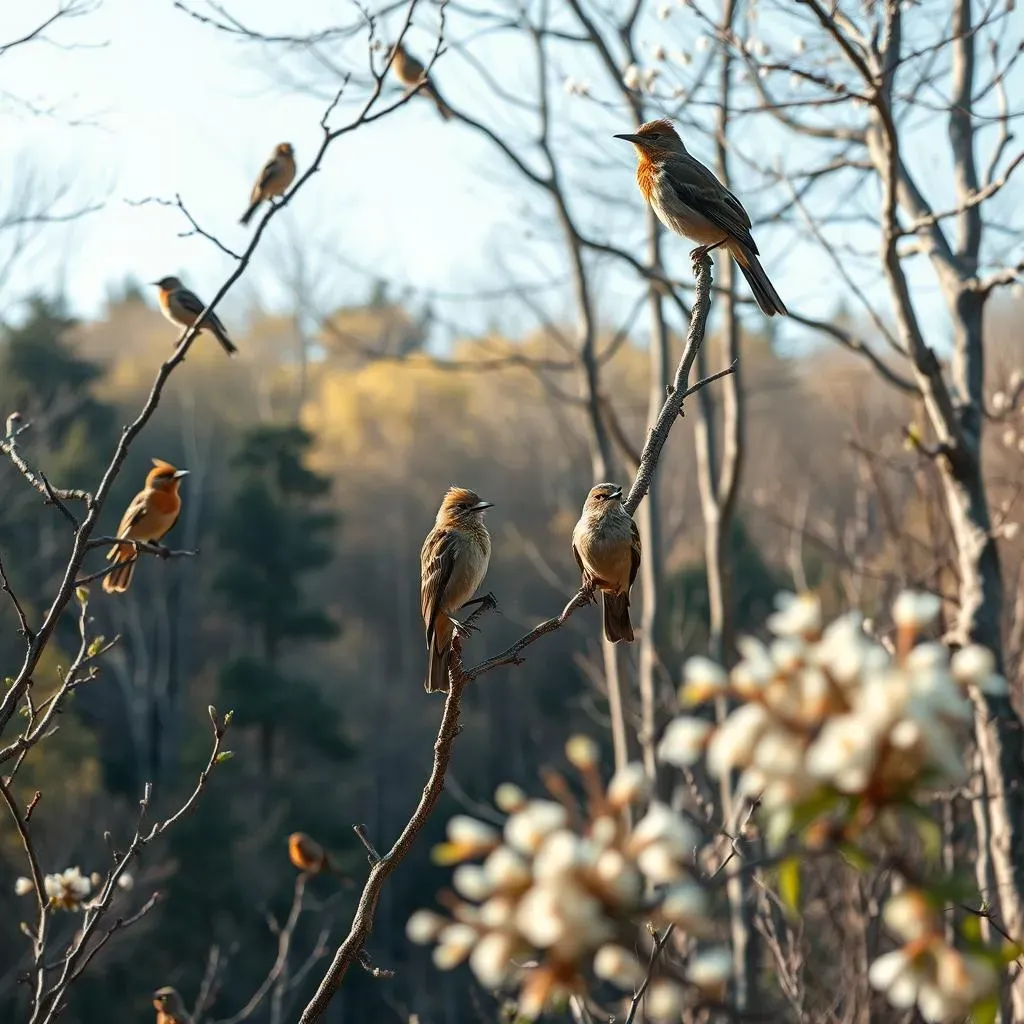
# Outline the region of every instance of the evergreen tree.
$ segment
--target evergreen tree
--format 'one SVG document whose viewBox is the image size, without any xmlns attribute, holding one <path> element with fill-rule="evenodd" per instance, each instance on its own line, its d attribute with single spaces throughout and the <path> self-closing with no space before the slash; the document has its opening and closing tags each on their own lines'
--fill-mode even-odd
<svg viewBox="0 0 1024 1024">
<path fill-rule="evenodd" d="M 214 585 L 248 639 L 251 653 L 233 660 L 220 673 L 220 686 L 226 706 L 236 709 L 236 724 L 260 729 L 263 772 L 269 777 L 273 766 L 275 737 L 279 730 L 289 732 L 305 746 L 333 759 L 347 756 L 350 750 L 338 733 L 337 713 L 324 699 L 316 685 L 286 670 L 282 664 L 285 654 L 297 644 L 330 640 L 338 634 L 338 626 L 303 594 L 306 578 L 329 565 L 333 558 L 332 539 L 337 516 L 321 507 L 331 488 L 329 479 L 309 469 L 305 463 L 313 438 L 299 426 L 260 426 L 246 434 L 233 461 L 235 485 L 222 520 L 219 549 L 223 558 Z"/>
</svg>

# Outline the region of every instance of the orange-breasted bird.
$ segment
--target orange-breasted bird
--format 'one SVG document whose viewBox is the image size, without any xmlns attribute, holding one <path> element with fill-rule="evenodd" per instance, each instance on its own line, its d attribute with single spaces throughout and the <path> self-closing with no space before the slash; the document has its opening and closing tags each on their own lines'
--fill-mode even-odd
<svg viewBox="0 0 1024 1024">
<path fill-rule="evenodd" d="M 323 847 L 309 836 L 301 831 L 290 834 L 288 841 L 289 857 L 293 865 L 301 871 L 313 874 L 318 874 L 333 870 L 333 865 Z"/>
<path fill-rule="evenodd" d="M 184 1006 L 181 996 L 173 987 L 168 986 L 158 989 L 153 995 L 153 1006 L 157 1011 L 156 1024 L 192 1024 L 191 1018 Z"/>
<path fill-rule="evenodd" d="M 175 276 L 168 276 L 152 283 L 159 288 L 158 300 L 161 310 L 166 318 L 180 327 L 192 327 L 206 305 Z M 237 347 L 232 343 L 223 324 L 215 312 L 210 312 L 203 320 L 200 330 L 207 330 L 211 332 L 228 354 L 233 356 L 237 351 Z"/>
<path fill-rule="evenodd" d="M 700 244 L 690 254 L 695 262 L 708 252 L 721 246 L 727 249 L 740 267 L 761 310 L 768 316 L 789 313 L 758 260 L 759 251 L 751 233 L 751 220 L 737 197 L 717 179 L 713 172 L 690 154 L 669 119 L 659 119 L 643 124 L 634 134 L 619 134 L 614 137 L 633 143 L 638 157 L 636 177 L 639 189 L 661 222 L 672 231 Z"/>
<path fill-rule="evenodd" d="M 421 550 L 421 608 L 429 657 L 425 688 L 427 692 L 447 690 L 452 637 L 459 625 L 451 614 L 470 601 L 486 575 L 491 551 L 491 539 L 484 522 L 484 512 L 494 504 L 483 500 L 473 491 L 459 487 L 451 487 L 444 496 L 433 527 L 427 536 Z"/>
<path fill-rule="evenodd" d="M 293 149 L 290 143 L 281 143 L 276 148 L 272 156 L 263 167 L 258 178 L 253 187 L 250 198 L 250 206 L 240 220 L 241 225 L 247 225 L 261 203 L 282 196 L 294 180 L 296 173 L 296 167 Z"/>
<path fill-rule="evenodd" d="M 413 89 L 422 82 L 422 87 L 419 91 L 427 96 L 434 102 L 443 120 L 450 120 L 452 116 L 451 110 L 442 98 L 435 85 L 420 61 L 408 53 L 401 44 L 394 44 L 390 49 L 391 67 L 399 81 L 409 89 Z"/>
<path fill-rule="evenodd" d="M 124 514 L 117 532 L 118 538 L 143 542 L 157 542 L 173 527 L 179 516 L 181 505 L 179 490 L 180 480 L 190 472 L 158 459 L 152 459 L 154 467 L 147 475 L 145 487 L 134 497 Z M 108 552 L 107 559 L 118 566 L 103 578 L 102 587 L 107 593 L 124 593 L 131 584 L 138 553 L 132 544 L 117 544 Z"/>
<path fill-rule="evenodd" d="M 629 613 L 629 594 L 639 568 L 641 557 L 641 542 L 636 523 L 622 506 L 622 488 L 612 483 L 601 483 L 591 489 L 583 507 L 581 516 L 574 529 L 572 542 L 573 552 L 580 569 L 584 586 L 592 584 L 602 591 L 604 634 L 608 642 L 633 641 L 634 636 Z"/>
</svg>

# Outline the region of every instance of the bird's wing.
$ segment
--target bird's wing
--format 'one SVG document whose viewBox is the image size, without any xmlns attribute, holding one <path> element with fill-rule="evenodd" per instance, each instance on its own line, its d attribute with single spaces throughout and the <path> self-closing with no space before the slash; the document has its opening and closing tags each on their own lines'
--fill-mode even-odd
<svg viewBox="0 0 1024 1024">
<path fill-rule="evenodd" d="M 138 526 L 148 513 L 151 493 L 150 489 L 145 489 L 135 496 L 127 508 L 123 516 L 117 532 L 118 538 L 127 538 L 131 537 L 132 528 Z"/>
<path fill-rule="evenodd" d="M 744 244 L 756 254 L 758 250 L 751 234 L 751 220 L 737 197 L 717 179 L 711 171 L 688 153 L 673 157 L 667 164 L 663 180 L 667 181 L 677 197 L 687 206 L 697 211 L 717 226 Z"/>
<path fill-rule="evenodd" d="M 642 546 L 639 531 L 635 521 L 631 521 L 631 532 L 632 536 L 631 553 L 630 587 L 632 587 L 636 577 L 641 560 Z"/>
<path fill-rule="evenodd" d="M 587 576 L 587 571 L 578 550 L 574 539 L 572 546 L 572 550 L 576 561 L 580 570 L 582 578 Z"/>
<path fill-rule="evenodd" d="M 177 301 L 185 311 L 197 317 L 206 306 L 195 293 L 186 288 L 180 288 L 176 294 Z M 204 319 L 214 329 L 226 334 L 226 330 L 215 312 L 210 312 Z"/>
<path fill-rule="evenodd" d="M 421 609 L 426 629 L 426 636 L 428 647 L 433 635 L 435 618 L 442 598 L 451 579 L 456 558 L 458 543 L 458 537 L 449 530 L 432 530 L 425 541 L 421 553 Z"/>
<path fill-rule="evenodd" d="M 252 192 L 251 201 L 255 202 L 263 197 L 264 191 L 267 187 L 281 172 L 282 168 L 279 157 L 275 156 L 268 161 L 261 170 L 259 178 Z"/>
</svg>

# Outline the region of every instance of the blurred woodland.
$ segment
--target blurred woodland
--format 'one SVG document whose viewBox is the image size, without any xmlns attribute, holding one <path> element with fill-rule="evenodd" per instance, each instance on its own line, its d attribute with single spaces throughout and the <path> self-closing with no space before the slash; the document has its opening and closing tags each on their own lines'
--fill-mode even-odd
<svg viewBox="0 0 1024 1024">
<path fill-rule="evenodd" d="M 993 41 L 983 82 L 963 89 L 965 52 L 1005 30 L 1003 4 L 950 0 L 930 22 L 916 4 L 806 5 L 801 32 L 785 59 L 758 36 L 764 19 L 791 36 L 787 3 L 630 4 L 629 17 L 602 4 L 391 5 L 379 15 L 412 18 L 423 61 L 442 82 L 450 65 L 482 83 L 464 102 L 447 79 L 453 124 L 500 156 L 530 255 L 502 267 L 497 288 L 463 301 L 370 280 L 362 299 L 338 306 L 272 248 L 290 301 L 221 310 L 241 354 L 230 362 L 208 335 L 199 335 L 180 362 L 142 435 L 132 441 L 94 535 L 110 536 L 155 457 L 188 469 L 182 514 L 167 542 L 179 555 L 143 557 L 130 592 L 113 598 L 96 582 L 70 603 L 29 680 L 37 701 L 59 690 L 85 633 L 97 649 L 118 636 L 95 675 L 62 696 L 56 730 L 17 757 L 16 795 L 45 871 L 107 872 L 152 785 L 152 812 L 167 817 L 183 804 L 208 760 L 210 720 L 234 712 L 225 744 L 229 751 L 187 814 L 141 850 L 111 915 L 119 920 L 146 911 L 89 961 L 59 1017 L 68 1024 L 152 1019 L 152 991 L 171 984 L 197 1009 L 197 1022 L 295 1021 L 348 930 L 368 871 L 354 824 L 383 851 L 396 839 L 419 799 L 430 770 L 443 702 L 422 692 L 425 657 L 417 573 L 420 546 L 446 487 L 470 486 L 496 507 L 487 516 L 495 547 L 485 586 L 499 606 L 466 644 L 471 665 L 502 651 L 555 615 L 580 587 L 569 541 L 580 507 L 595 478 L 628 485 L 680 358 L 692 299 L 688 246 L 643 217 L 624 150 L 600 159 L 600 175 L 587 176 L 611 130 L 629 130 L 649 116 L 675 116 L 750 206 L 763 250 L 806 260 L 809 275 L 838 260 L 827 315 L 798 311 L 781 327 L 755 314 L 743 286 L 716 252 L 715 291 L 694 380 L 738 362 L 739 369 L 687 399 L 638 514 L 646 562 L 632 592 L 638 642 L 621 649 L 601 643 L 599 610 L 588 606 L 509 665 L 473 680 L 440 805 L 382 890 L 371 934 L 325 1019 L 466 1024 L 514 1017 L 465 967 L 442 973 L 404 931 L 411 912 L 432 902 L 451 877 L 430 859 L 454 813 L 484 817 L 496 786 L 508 781 L 536 794 L 573 732 L 600 742 L 604 769 L 642 761 L 660 796 L 681 805 L 687 789 L 677 774 L 655 769 L 654 742 L 676 710 L 683 665 L 694 654 L 736 662 L 736 637 L 763 634 L 779 590 L 815 591 L 828 617 L 857 608 L 886 636 L 896 593 L 910 587 L 942 597 L 941 634 L 994 650 L 1011 702 L 979 706 L 979 736 L 965 753 L 972 772 L 961 790 L 937 795 L 923 815 L 941 830 L 941 868 L 978 881 L 966 917 L 987 943 L 1001 930 L 987 902 L 990 884 L 1002 886 L 1003 921 L 1014 922 L 1024 899 L 1020 785 L 1012 786 L 1024 655 L 1024 302 L 1016 250 L 998 216 L 973 222 L 983 201 L 997 203 L 1020 157 L 1009 164 L 1005 82 L 1010 74 Z M 156 310 L 151 289 L 134 279 L 112 286 L 102 316 L 81 319 L 60 288 L 44 281 L 0 325 L 0 420 L 18 412 L 5 441 L 61 488 L 96 489 L 178 335 Z M 731 866 L 722 916 L 730 917 L 737 1015 L 684 1019 L 916 1022 L 865 982 L 868 965 L 886 947 L 878 907 L 895 885 L 891 867 L 861 876 L 844 864 L 808 858 L 800 899 L 803 918 L 784 922 L 770 870 L 755 883 Z M 59 590 L 77 531 L 8 458 L 0 458 L 0 563 L 20 608 L 0 594 L 0 674 L 12 693 L 27 643 L 18 620 L 42 621 Z M 341 67 L 382 64 L 382 26 L 348 9 L 342 26 L 314 41 L 260 36 L 212 5 L 209 26 L 257 46 L 280 46 L 293 85 L 335 107 Z M 0 1021 L 28 1021 L 26 932 L 32 898 L 15 892 L 26 871 L 23 838 L 4 815 L 0 825 Z M 799 137 L 802 165 L 787 174 L 745 157 L 734 128 L 764 117 L 774 151 Z M 330 851 L 343 876 L 296 877 L 286 846 L 289 833 L 306 831 Z M 494 45 L 541 72 L 525 95 L 511 99 L 486 71 Z M 936 124 L 951 125 L 942 171 L 954 183 L 929 192 L 937 171 L 917 144 Z M 1001 133 L 981 182 L 962 117 Z M 75 914 L 49 915 L 51 949 L 74 942 Z M 344 78 L 374 110 L 381 77 Z M 438 117 L 421 95 L 386 116 Z M 341 256 L 317 271 L 331 281 L 349 272 Z M 901 134 L 903 156 L 880 142 L 882 128 Z M 86 556 L 83 572 L 104 566 L 99 545 Z M 878 53 L 866 71 L 848 52 Z"/>
<path fill-rule="evenodd" d="M 168 805 L 189 786 L 205 755 L 206 705 L 235 709 L 231 759 L 190 816 L 138 865 L 136 890 L 162 889 L 160 905 L 92 967 L 67 1014 L 68 1020 L 147 1019 L 151 990 L 159 981 L 195 993 L 216 947 L 223 964 L 213 1015 L 219 1020 L 242 1006 L 266 973 L 277 948 L 265 915 L 286 915 L 294 874 L 284 840 L 295 829 L 316 835 L 358 879 L 366 859 L 350 828 L 364 822 L 371 835 L 391 836 L 403 827 L 426 776 L 440 706 L 422 694 L 423 657 L 416 574 L 418 548 L 447 485 L 466 481 L 497 504 L 490 521 L 496 549 L 487 582 L 501 605 L 470 644 L 473 654 L 501 649 L 556 607 L 577 582 L 568 539 L 590 481 L 582 416 L 525 368 L 472 369 L 503 352 L 553 353 L 549 338 L 464 338 L 452 352 L 462 368 L 451 370 L 422 352 L 421 311 L 394 306 L 377 292 L 365 305 L 336 310 L 329 330 L 305 339 L 288 316 L 256 318 L 235 336 L 246 354 L 242 368 L 226 361 L 211 339 L 201 337 L 120 480 L 102 531 L 109 533 L 155 455 L 189 468 L 183 515 L 168 543 L 201 552 L 195 559 L 145 559 L 130 593 L 116 600 L 95 590 L 89 608 L 99 635 L 123 634 L 99 681 L 77 693 L 42 755 L 28 758 L 25 786 L 46 791 L 39 813 L 40 843 L 54 861 L 94 870 L 107 852 L 93 822 L 126 826 L 145 780 Z M 729 547 L 739 629 L 759 627 L 778 588 L 813 586 L 835 607 L 878 607 L 903 585 L 954 586 L 944 567 L 945 525 L 934 516 L 933 473 L 901 436 L 916 414 L 846 354 L 828 347 L 786 358 L 763 336 L 744 337 L 744 385 L 751 431 L 762 455 L 748 464 Z M 474 808 L 506 780 L 534 790 L 538 766 L 559 761 L 569 732 L 608 735 L 597 610 L 588 608 L 517 667 L 503 669 L 471 688 L 442 810 L 382 898 L 371 946 L 373 961 L 397 972 L 386 984 L 352 974 L 338 1001 L 385 1020 L 414 1009 L 423 1019 L 480 1020 L 464 996 L 466 980 L 433 971 L 427 955 L 404 938 L 404 921 L 443 881 L 428 855 L 450 813 Z M 18 408 L 34 425 L 24 449 L 67 486 L 89 484 L 174 336 L 135 286 L 126 285 L 100 321 L 79 324 L 57 300 L 36 299 L 25 321 L 3 333 L 0 408 Z M 668 442 L 660 501 L 665 523 L 665 649 L 674 663 L 706 648 L 707 598 L 693 449 L 683 423 Z M 5 501 L 0 544 L 14 589 L 34 608 L 54 586 L 68 532 L 6 464 L 0 464 Z M 1024 553 L 1014 517 L 1024 455 L 1010 426 L 991 438 L 990 486 L 1002 513 L 1008 590 L 1013 593 Z M 626 342 L 606 369 L 628 437 L 643 437 L 646 351 Z M 295 943 L 300 957 L 315 948 L 321 927 L 335 937 L 352 913 L 356 891 L 317 878 Z M 1020 361 L 1019 307 L 1008 303 L 991 314 L 994 383 Z M 17 837 L 5 830 L 0 896 L 5 920 L 21 913 L 13 882 L 22 869 Z M 13 1013 L 21 935 L 5 930 L 3 998 Z M 20 644 L 9 607 L 1 606 L 5 663 L 16 663 Z M 58 672 L 76 638 L 70 623 L 66 639 L 51 650 L 45 672 Z M 401 358 L 366 358 L 392 344 Z M 306 380 L 300 372 L 299 347 L 308 346 Z M 19 550 L 37 552 L 31 561 L 8 558 Z"/>
</svg>

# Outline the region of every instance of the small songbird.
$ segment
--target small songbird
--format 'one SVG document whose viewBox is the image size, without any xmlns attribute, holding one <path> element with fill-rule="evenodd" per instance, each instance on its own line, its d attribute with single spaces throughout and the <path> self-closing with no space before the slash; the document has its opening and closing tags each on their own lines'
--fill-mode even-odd
<svg viewBox="0 0 1024 1024">
<path fill-rule="evenodd" d="M 168 986 L 158 989 L 153 995 L 153 1006 L 157 1011 L 156 1024 L 191 1024 L 191 1018 L 185 1008 L 180 994 L 172 987 Z"/>
<path fill-rule="evenodd" d="M 427 692 L 447 690 L 452 637 L 459 625 L 451 614 L 470 601 L 486 575 L 491 551 L 491 539 L 484 522 L 484 512 L 494 504 L 481 500 L 475 492 L 461 487 L 451 487 L 444 496 L 432 530 L 428 533 L 421 550 L 421 608 L 429 657 L 425 688 Z"/>
<path fill-rule="evenodd" d="M 258 178 L 253 187 L 250 198 L 250 206 L 240 220 L 241 225 L 247 225 L 261 203 L 283 195 L 295 178 L 296 170 L 293 148 L 290 143 L 281 143 L 276 148 L 274 153 L 262 169 Z"/>
<path fill-rule="evenodd" d="M 293 865 L 301 871 L 312 874 L 317 874 L 332 871 L 333 866 L 326 852 L 322 846 L 305 833 L 295 832 L 290 835 L 288 841 L 289 857 Z"/>
<path fill-rule="evenodd" d="M 641 542 L 636 523 L 622 506 L 622 489 L 611 483 L 601 483 L 591 488 L 573 533 L 573 552 L 582 574 L 583 587 L 592 584 L 603 592 L 604 636 L 610 642 L 633 641 L 634 636 L 629 613 L 629 594 L 639 568 L 641 557 Z"/>
<path fill-rule="evenodd" d="M 159 287 L 159 305 L 165 317 L 179 327 L 192 327 L 206 305 L 175 276 L 169 276 L 151 283 Z M 227 353 L 232 356 L 237 352 L 237 348 L 231 341 L 224 326 L 215 312 L 210 312 L 204 319 L 200 329 L 211 331 Z"/>
<path fill-rule="evenodd" d="M 637 180 L 640 191 L 659 219 L 668 229 L 699 243 L 690 255 L 695 262 L 714 249 L 723 245 L 735 259 L 746 279 L 761 310 L 768 316 L 776 314 L 788 315 L 788 311 L 758 260 L 759 251 L 751 233 L 751 220 L 737 197 L 719 181 L 712 171 L 690 155 L 669 119 L 659 119 L 643 124 L 635 134 L 619 134 L 614 137 L 632 142 L 638 155 Z"/>
<path fill-rule="evenodd" d="M 399 81 L 409 89 L 413 89 L 422 82 L 422 87 L 419 91 L 431 98 L 443 120 L 450 120 L 452 116 L 451 110 L 442 98 L 435 85 L 420 61 L 408 53 L 401 44 L 394 44 L 389 51 L 391 67 Z"/>
<path fill-rule="evenodd" d="M 180 480 L 190 472 L 158 459 L 152 459 L 154 467 L 147 475 L 145 487 L 134 497 L 124 514 L 117 532 L 118 538 L 143 542 L 157 542 L 173 527 L 179 516 L 181 505 L 179 490 Z M 111 548 L 106 558 L 118 566 L 103 578 L 102 587 L 107 593 L 124 593 L 131 583 L 138 554 L 132 544 L 118 544 Z"/>
</svg>

